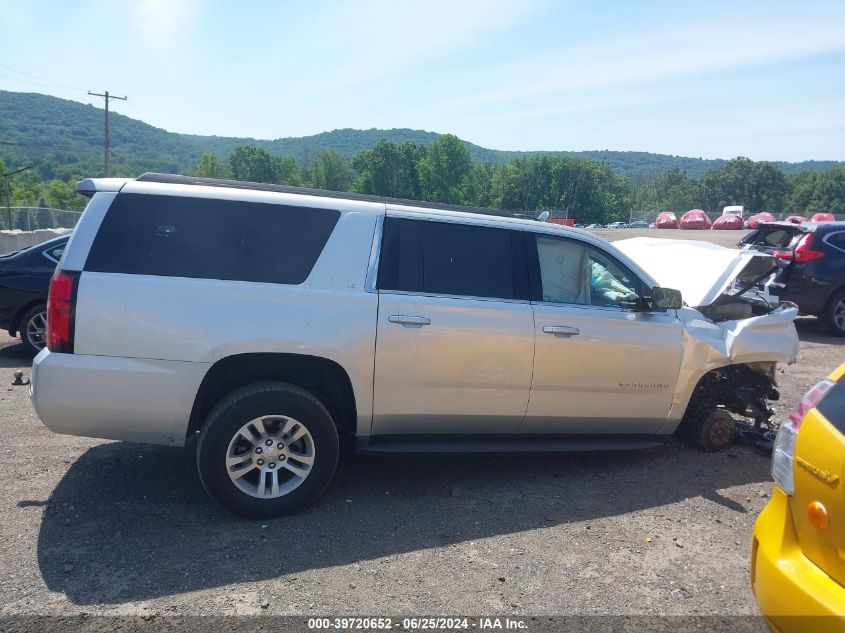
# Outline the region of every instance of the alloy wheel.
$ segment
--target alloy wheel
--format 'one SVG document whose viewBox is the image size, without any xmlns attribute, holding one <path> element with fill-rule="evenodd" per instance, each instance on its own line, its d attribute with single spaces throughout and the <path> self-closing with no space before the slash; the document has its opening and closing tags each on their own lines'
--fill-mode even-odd
<svg viewBox="0 0 845 633">
<path fill-rule="evenodd" d="M 25 335 L 28 341 L 33 348 L 39 351 L 44 348 L 46 340 L 47 315 L 46 311 L 38 313 L 27 322 L 26 327 Z"/>
<path fill-rule="evenodd" d="M 275 499 L 290 493 L 301 485 L 309 475 L 314 464 L 315 446 L 313 438 L 304 424 L 290 417 L 281 415 L 267 415 L 253 419 L 242 426 L 234 435 L 228 445 L 225 458 L 226 469 L 232 483 L 241 491 L 250 496 L 262 499 Z"/>
</svg>

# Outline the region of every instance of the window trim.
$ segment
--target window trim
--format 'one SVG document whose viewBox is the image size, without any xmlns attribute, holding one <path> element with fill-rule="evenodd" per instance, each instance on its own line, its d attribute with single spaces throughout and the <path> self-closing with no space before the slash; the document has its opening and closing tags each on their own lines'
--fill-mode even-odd
<svg viewBox="0 0 845 633">
<path fill-rule="evenodd" d="M 52 251 L 61 246 L 59 245 L 54 245 L 53 247 L 46 248 L 41 251 L 41 255 L 50 261 L 58 265 L 59 259 L 54 258 L 50 253 Z M 62 245 L 66 251 L 67 249 L 69 240 Z"/>
<path fill-rule="evenodd" d="M 460 218 L 450 218 L 414 217 L 408 214 L 399 213 L 381 215 L 376 229 L 370 259 L 366 285 L 368 292 L 407 296 L 521 304 L 530 304 L 528 271 L 529 267 L 528 256 L 525 249 L 524 230 L 521 226 L 507 227 L 498 224 L 470 221 Z M 460 295 L 432 292 L 423 290 L 415 291 L 384 289 L 377 286 L 385 235 L 384 223 L 387 219 L 408 220 L 420 223 L 420 235 L 422 235 L 422 222 L 446 224 L 456 224 L 473 228 L 485 228 L 506 231 L 510 234 L 512 249 L 512 269 L 514 281 L 514 290 L 517 297 L 511 298 L 478 296 L 474 295 Z"/>
<path fill-rule="evenodd" d="M 543 237 L 574 242 L 587 249 L 591 248 L 595 250 L 619 267 L 625 270 L 636 280 L 638 297 L 643 298 L 649 285 L 626 264 L 620 261 L 618 257 L 590 242 L 567 235 L 555 235 L 550 233 L 525 230 L 525 248 L 528 271 L 530 304 L 535 305 L 562 306 L 618 312 L 631 312 L 632 310 L 619 306 L 547 301 L 543 301 L 542 282 L 536 238 Z M 649 312 L 665 312 L 665 310 L 650 309 Z"/>
<path fill-rule="evenodd" d="M 845 228 L 840 230 L 836 230 L 829 232 L 822 237 L 822 242 L 835 249 L 841 252 L 845 252 L 845 248 L 839 246 L 828 240 L 832 237 L 840 234 L 845 235 Z"/>
</svg>

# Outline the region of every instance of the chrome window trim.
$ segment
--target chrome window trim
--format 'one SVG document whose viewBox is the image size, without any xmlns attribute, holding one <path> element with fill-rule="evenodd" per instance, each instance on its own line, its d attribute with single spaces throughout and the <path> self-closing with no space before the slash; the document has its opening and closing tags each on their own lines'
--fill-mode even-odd
<svg viewBox="0 0 845 633">
<path fill-rule="evenodd" d="M 58 247 L 54 247 L 52 248 L 46 249 L 41 252 L 41 255 L 50 261 L 58 265 L 59 261 L 48 253 Z M 67 242 L 64 246 L 65 251 L 67 248 Z"/>
<path fill-rule="evenodd" d="M 845 234 L 845 229 L 839 230 L 830 232 L 822 237 L 822 242 L 835 249 L 841 252 L 845 252 L 845 250 L 841 247 L 836 245 L 829 241 L 829 238 L 836 235 Z"/>
</svg>

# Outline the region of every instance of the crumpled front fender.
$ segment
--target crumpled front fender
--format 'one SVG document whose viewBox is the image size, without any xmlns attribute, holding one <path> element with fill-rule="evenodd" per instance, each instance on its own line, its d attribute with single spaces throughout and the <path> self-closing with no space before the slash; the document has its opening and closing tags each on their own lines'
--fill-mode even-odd
<svg viewBox="0 0 845 633">
<path fill-rule="evenodd" d="M 678 382 L 666 425 L 661 429 L 660 433 L 672 433 L 682 418 L 695 387 L 702 376 L 714 369 L 731 365 L 760 362 L 784 362 L 790 364 L 796 361 L 800 342 L 793 322 L 799 311 L 795 306 L 785 304 L 768 314 L 744 319 L 714 323 L 693 308 L 683 308 L 677 311 L 683 330 L 683 351 Z"/>
</svg>

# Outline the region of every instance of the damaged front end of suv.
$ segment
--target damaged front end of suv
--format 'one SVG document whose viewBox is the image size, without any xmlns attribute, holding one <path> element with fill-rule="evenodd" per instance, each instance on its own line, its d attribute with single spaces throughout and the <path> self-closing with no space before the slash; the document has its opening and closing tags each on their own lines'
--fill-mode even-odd
<svg viewBox="0 0 845 633">
<path fill-rule="evenodd" d="M 798 338 L 794 323 L 798 308 L 789 302 L 777 306 L 767 291 L 766 283 L 778 269 L 775 257 L 761 253 L 736 250 L 698 241 L 643 238 L 615 241 L 616 246 L 663 286 L 680 289 L 686 305 L 677 311 L 683 330 L 683 350 L 676 392 L 668 419 L 677 424 L 677 433 L 686 435 L 706 450 L 720 450 L 740 439 L 770 450 L 776 427 L 769 402 L 779 400 L 776 376 L 777 363 L 794 363 L 797 357 Z M 734 415 L 746 419 L 738 422 Z"/>
</svg>

